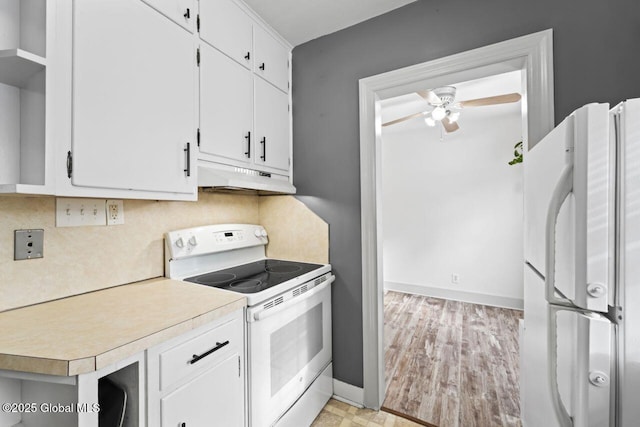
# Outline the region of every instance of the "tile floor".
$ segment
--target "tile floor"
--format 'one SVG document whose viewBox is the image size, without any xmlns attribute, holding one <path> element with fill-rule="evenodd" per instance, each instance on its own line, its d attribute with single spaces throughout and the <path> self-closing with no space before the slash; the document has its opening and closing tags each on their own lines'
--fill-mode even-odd
<svg viewBox="0 0 640 427">
<path fill-rule="evenodd" d="M 382 411 L 376 411 L 369 409 L 361 409 L 339 401 L 331 399 L 315 420 L 311 427 L 359 427 L 363 426 L 370 427 L 421 427 L 421 425 L 389 413 Z"/>
</svg>

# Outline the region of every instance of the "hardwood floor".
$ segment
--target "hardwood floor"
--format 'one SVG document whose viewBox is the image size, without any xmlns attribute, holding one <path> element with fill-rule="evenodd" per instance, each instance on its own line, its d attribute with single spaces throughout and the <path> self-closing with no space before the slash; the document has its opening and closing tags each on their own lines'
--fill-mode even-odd
<svg viewBox="0 0 640 427">
<path fill-rule="evenodd" d="M 522 318 L 521 311 L 432 298 L 389 291 L 385 293 L 384 305 L 385 321 L 385 371 L 387 391 L 383 407 L 420 419 L 440 427 L 521 427 L 519 415 L 519 383 L 518 320 Z"/>
</svg>

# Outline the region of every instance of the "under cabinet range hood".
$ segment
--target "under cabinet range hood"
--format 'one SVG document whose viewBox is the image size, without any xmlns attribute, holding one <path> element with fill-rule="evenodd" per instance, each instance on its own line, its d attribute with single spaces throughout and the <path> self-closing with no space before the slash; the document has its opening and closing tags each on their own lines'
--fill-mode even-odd
<svg viewBox="0 0 640 427">
<path fill-rule="evenodd" d="M 262 172 L 254 170 L 218 164 L 212 164 L 208 162 L 199 162 L 198 169 L 198 187 L 202 187 L 204 191 L 229 190 L 245 190 L 254 191 L 260 194 L 296 194 L 296 188 L 289 181 L 288 176 Z"/>
</svg>

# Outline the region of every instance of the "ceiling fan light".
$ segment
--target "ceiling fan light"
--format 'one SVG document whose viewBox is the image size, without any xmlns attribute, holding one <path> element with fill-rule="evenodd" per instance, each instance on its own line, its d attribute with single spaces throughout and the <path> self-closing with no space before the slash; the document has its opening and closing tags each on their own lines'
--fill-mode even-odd
<svg viewBox="0 0 640 427">
<path fill-rule="evenodd" d="M 436 107 L 432 112 L 431 114 L 434 120 L 442 120 L 446 115 L 446 111 L 444 108 L 440 107 Z"/>
<path fill-rule="evenodd" d="M 425 117 L 425 123 L 430 127 L 434 127 L 436 124 L 435 120 L 431 117 L 427 116 L 429 117 Z"/>
<path fill-rule="evenodd" d="M 449 121 L 451 122 L 455 122 L 459 119 L 460 115 L 460 112 L 449 112 L 448 117 Z"/>
</svg>

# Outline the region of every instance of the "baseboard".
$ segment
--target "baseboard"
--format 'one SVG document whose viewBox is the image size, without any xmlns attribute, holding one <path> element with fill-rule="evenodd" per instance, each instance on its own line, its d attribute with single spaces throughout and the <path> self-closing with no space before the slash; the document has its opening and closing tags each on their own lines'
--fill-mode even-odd
<svg viewBox="0 0 640 427">
<path fill-rule="evenodd" d="M 333 387 L 334 393 L 333 398 L 356 407 L 363 408 L 364 406 L 364 392 L 363 388 L 357 387 L 333 378 Z"/>
<path fill-rule="evenodd" d="M 523 299 L 476 293 L 451 289 L 446 289 L 419 285 L 384 281 L 384 289 L 389 290 L 420 295 L 471 303 L 521 310 L 523 310 Z"/>
</svg>

